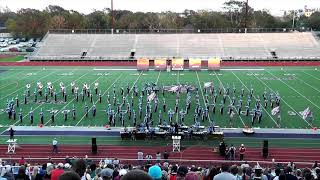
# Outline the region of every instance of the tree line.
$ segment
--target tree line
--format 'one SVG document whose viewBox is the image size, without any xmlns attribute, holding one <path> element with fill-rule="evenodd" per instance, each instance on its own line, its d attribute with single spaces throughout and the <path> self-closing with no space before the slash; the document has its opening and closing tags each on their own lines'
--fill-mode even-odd
<svg viewBox="0 0 320 180">
<path fill-rule="evenodd" d="M 293 13 L 289 13 L 281 17 L 272 16 L 267 10 L 255 10 L 249 6 L 246 14 L 246 6 L 245 2 L 232 0 L 224 3 L 224 11 L 220 12 L 207 10 L 198 10 L 200 11 L 186 10 L 182 13 L 170 12 L 170 11 L 158 13 L 150 12 L 133 12 L 125 10 L 114 10 L 113 15 L 116 29 L 143 29 L 147 30 L 170 29 L 205 29 L 228 28 L 292 28 Z M 13 12 L 7 9 L 0 12 L 0 23 L 6 26 L 7 30 L 17 37 L 41 37 L 50 29 L 112 29 L 112 14 L 109 8 L 100 11 L 96 10 L 91 13 L 86 15 L 73 10 L 67 10 L 61 7 L 51 5 L 41 11 L 34 9 L 21 9 L 17 12 Z M 316 30 L 320 30 L 320 12 L 315 12 L 311 17 L 299 16 L 295 18 L 295 28 L 311 28 Z"/>
</svg>

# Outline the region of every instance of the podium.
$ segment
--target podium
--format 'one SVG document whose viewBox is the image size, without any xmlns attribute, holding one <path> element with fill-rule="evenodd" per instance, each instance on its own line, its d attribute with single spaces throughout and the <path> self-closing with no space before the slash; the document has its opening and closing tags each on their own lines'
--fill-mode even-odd
<svg viewBox="0 0 320 180">
<path fill-rule="evenodd" d="M 172 136 L 173 144 L 173 152 L 180 152 L 180 144 L 181 136 Z"/>
<path fill-rule="evenodd" d="M 7 154 L 14 154 L 15 152 L 16 147 L 17 143 L 17 139 L 10 139 L 6 141 L 8 144 L 8 149 Z"/>
</svg>

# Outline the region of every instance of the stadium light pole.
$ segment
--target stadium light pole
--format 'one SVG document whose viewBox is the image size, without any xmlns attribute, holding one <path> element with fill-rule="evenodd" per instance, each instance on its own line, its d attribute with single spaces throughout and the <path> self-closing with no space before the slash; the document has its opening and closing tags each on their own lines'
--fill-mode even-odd
<svg viewBox="0 0 320 180">
<path fill-rule="evenodd" d="M 245 32 L 247 29 L 247 22 L 248 10 L 248 6 L 249 0 L 246 0 L 246 4 L 245 15 Z"/>
<path fill-rule="evenodd" d="M 113 33 L 113 32 L 115 28 L 115 24 L 114 13 L 113 4 L 113 0 L 111 0 L 111 10 L 112 24 L 112 35 Z"/>
</svg>

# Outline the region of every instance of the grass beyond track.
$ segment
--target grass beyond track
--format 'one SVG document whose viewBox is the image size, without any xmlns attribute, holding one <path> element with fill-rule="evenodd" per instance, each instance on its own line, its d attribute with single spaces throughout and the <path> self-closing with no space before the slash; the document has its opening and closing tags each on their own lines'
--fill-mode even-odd
<svg viewBox="0 0 320 180">
<path fill-rule="evenodd" d="M 7 114 L 4 112 L 7 100 L 14 98 L 18 95 L 20 102 L 20 107 L 16 109 L 17 115 L 21 107 L 23 114 L 23 125 L 31 125 L 29 120 L 28 113 L 32 107 L 34 111 L 34 125 L 38 126 L 40 109 L 42 108 L 45 113 L 44 120 L 46 126 L 51 124 L 49 112 L 47 110 L 53 109 L 58 110 L 55 120 L 55 125 L 88 126 L 104 126 L 107 122 L 107 116 L 105 111 L 107 106 L 106 96 L 109 91 L 112 100 L 113 85 L 116 86 L 117 93 L 116 98 L 120 101 L 120 87 L 126 88 L 128 84 L 131 89 L 135 82 L 140 90 L 145 83 L 155 83 L 161 87 L 165 85 L 188 84 L 199 88 L 200 102 L 202 107 L 204 107 L 204 93 L 203 86 L 205 82 L 213 82 L 216 90 L 220 87 L 226 88 L 230 87 L 231 94 L 227 99 L 224 111 L 224 116 L 219 114 L 220 103 L 222 99 L 222 95 L 218 96 L 215 115 L 210 110 L 209 119 L 221 127 L 238 127 L 251 126 L 251 116 L 247 117 L 243 115 L 235 115 L 230 126 L 229 119 L 229 115 L 226 114 L 230 99 L 234 96 L 237 98 L 236 105 L 238 102 L 241 88 L 243 87 L 245 91 L 244 95 L 242 112 L 246 103 L 249 90 L 252 86 L 254 90 L 254 97 L 251 104 L 250 109 L 254 109 L 255 98 L 260 97 L 262 104 L 263 102 L 262 94 L 265 90 L 268 94 L 278 92 L 281 97 L 281 121 L 275 116 L 271 116 L 271 109 L 269 105 L 266 109 L 262 107 L 263 115 L 261 124 L 255 123 L 254 127 L 271 128 L 277 128 L 277 123 L 286 128 L 305 128 L 320 127 L 320 71 L 314 67 L 287 67 L 283 68 L 277 67 L 252 67 L 243 69 L 225 70 L 212 72 L 208 71 L 193 72 L 189 71 L 179 71 L 168 72 L 150 71 L 144 72 L 117 70 L 109 70 L 110 67 L 7 67 L 0 67 L 0 110 L 0 125 L 7 126 L 12 124 L 19 125 L 18 120 L 8 120 Z M 33 102 L 33 92 L 39 80 L 46 86 L 47 82 L 52 82 L 56 91 L 59 91 L 59 83 L 62 82 L 67 86 L 68 102 L 58 104 L 50 103 L 37 103 Z M 89 100 L 89 98 L 85 98 L 85 102 L 75 102 L 74 98 L 71 94 L 70 83 L 74 81 L 81 89 L 84 82 L 91 84 L 91 90 L 93 93 L 93 84 L 99 81 L 99 89 L 103 95 L 103 99 L 101 104 L 97 102 L 98 98 L 94 93 L 93 99 L 97 107 L 97 115 L 94 119 L 90 111 L 88 119 L 84 115 L 84 108 L 87 103 L 90 109 L 92 105 Z M 77 120 L 72 120 L 70 112 L 68 115 L 68 122 L 63 120 L 62 109 L 71 110 L 74 103 L 77 113 Z M 190 113 L 186 117 L 184 122 L 188 125 L 194 124 L 193 118 L 195 103 L 195 93 L 193 93 Z M 313 123 L 303 119 L 298 113 L 310 106 L 314 119 Z M 165 94 L 168 109 L 174 108 L 176 94 Z M 26 106 L 23 103 L 23 96 L 27 83 L 31 83 L 29 102 Z M 185 107 L 186 94 L 181 94 L 180 109 Z M 134 109 L 138 113 L 138 98 L 134 97 Z M 125 119 L 126 126 L 132 126 L 132 122 L 126 114 Z M 159 104 L 158 109 L 162 109 L 162 94 L 159 94 Z M 158 124 L 158 113 L 153 113 L 153 120 Z M 117 115 L 116 122 L 116 126 L 122 126 Z M 145 103 L 146 98 L 144 96 L 143 113 L 145 113 Z M 204 121 L 200 125 L 208 125 L 210 121 Z M 168 119 L 167 113 L 163 113 L 163 119 Z M 232 93 L 232 87 L 236 87 L 236 94 Z M 175 115 L 174 122 L 178 120 L 178 116 Z M 131 95 L 129 95 L 127 100 L 131 101 Z M 38 100 L 43 100 L 44 97 L 38 97 Z M 296 115 L 288 115 L 290 111 Z M 60 94 L 58 94 L 58 99 L 62 99 Z M 138 118 L 138 123 L 143 120 Z M 261 68 L 265 70 L 258 70 Z"/>
<path fill-rule="evenodd" d="M 0 62 L 15 62 L 20 61 L 24 59 L 24 56 L 13 56 L 11 57 L 0 57 Z"/>
</svg>

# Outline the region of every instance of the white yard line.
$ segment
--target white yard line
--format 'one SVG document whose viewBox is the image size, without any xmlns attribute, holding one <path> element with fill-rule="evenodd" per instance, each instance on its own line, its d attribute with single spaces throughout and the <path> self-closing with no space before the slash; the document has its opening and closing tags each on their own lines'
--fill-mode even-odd
<svg viewBox="0 0 320 180">
<path fill-rule="evenodd" d="M 204 104 L 205 105 L 204 93 L 203 92 L 202 85 L 201 85 L 199 77 L 197 72 L 196 70 L 196 74 L 197 78 L 201 93 L 202 93 L 202 96 Z M 208 117 L 210 124 L 212 122 L 210 117 L 210 113 L 208 113 Z"/>
<path fill-rule="evenodd" d="M 220 79 L 216 73 L 217 72 L 213 72 L 215 73 L 215 75 L 219 81 L 222 86 L 223 90 L 225 91 L 224 85 L 223 84 Z M 238 116 L 240 119 L 244 127 L 245 125 L 246 127 L 246 125 L 243 120 L 241 116 L 242 115 L 238 115 Z M 238 110 L 234 107 L 235 111 L 236 109 L 237 114 L 239 114 Z M 231 97 L 228 95 L 229 100 L 231 100 Z"/>
<path fill-rule="evenodd" d="M 121 78 L 123 74 L 121 74 L 107 89 L 102 95 L 103 97 L 107 92 L 120 78 L 120 76 Z M 141 76 L 143 72 L 142 70 L 140 74 L 132 86 L 130 90 L 131 91 L 136 83 L 139 79 Z M 80 122 L 84 119 L 85 115 L 84 114 L 80 120 L 79 120 L 75 126 L 78 126 Z M 89 112 L 92 108 L 92 105 L 89 110 L 88 110 Z M 96 104 L 99 100 L 98 100 L 94 103 Z"/>
<path fill-rule="evenodd" d="M 308 83 L 303 80 L 302 80 L 296 76 L 294 77 L 296 78 L 300 81 L 307 85 L 313 89 L 319 92 L 320 92 L 319 90 Z M 281 71 L 288 73 L 287 71 L 283 70 Z"/>
<path fill-rule="evenodd" d="M 3 85 L 5 86 L 0 87 L 0 89 L 2 89 L 11 85 L 12 84 L 18 83 L 17 82 L 27 78 L 30 77 L 24 74 L 25 77 L 22 78 L 17 81 L 15 81 L 9 84 Z M 15 76 L 19 77 L 21 75 L 19 74 L 27 73 L 25 72 L 21 72 L 23 73 L 14 74 L 12 75 Z M 11 78 L 3 78 L 5 79 L 0 79 L 2 80 L 9 79 Z M 39 73 L 40 71 L 36 72 L 34 73 Z"/>
<path fill-rule="evenodd" d="M 302 117 L 299 112 L 298 112 L 291 106 L 283 99 L 281 99 L 290 109 L 291 107 L 291 111 L 292 110 L 298 115 L 300 115 L 298 116 L 302 118 L 301 119 L 302 119 L 311 127 L 313 127 L 309 122 L 304 119 Z M 276 93 L 273 89 L 268 86 L 265 82 L 258 78 L 260 77 L 256 77 L 256 75 L 255 74 L 254 77 L 260 81 L 262 83 L 270 90 L 274 93 Z"/>
<path fill-rule="evenodd" d="M 177 78 L 177 84 L 180 84 L 180 71 L 178 71 Z"/>
<path fill-rule="evenodd" d="M 301 96 L 303 97 L 316 107 L 319 109 L 320 109 L 320 107 L 316 104 L 314 103 L 305 96 L 298 91 L 296 89 L 289 85 L 285 82 L 273 74 L 266 70 L 266 72 L 267 72 L 274 77 L 278 79 L 284 84 L 288 87 L 293 90 Z"/>
<path fill-rule="evenodd" d="M 21 89 L 25 88 L 24 84 L 22 87 L 7 95 L 1 98 L 0 99 L 1 100 L 2 100 L 7 97 L 11 95 L 16 93 L 16 92 L 21 90 Z M 50 73 L 45 76 L 42 77 L 36 81 L 33 81 L 32 84 L 34 84 L 40 80 L 53 74 L 55 71 L 54 71 Z"/>
<path fill-rule="evenodd" d="M 76 99 L 74 98 L 68 103 L 53 116 L 55 117 L 63 110 L 72 102 Z M 88 72 L 84 74 L 74 81 L 75 82 L 82 78 L 84 76 L 88 74 L 90 72 Z M 98 78 L 92 83 L 91 84 L 91 85 L 96 82 L 96 81 L 102 77 L 103 76 L 99 76 L 99 78 Z M 49 120 L 43 125 L 47 125 L 50 121 L 50 118 Z M 66 87 L 66 88 L 70 86 L 70 84 Z"/>
<path fill-rule="evenodd" d="M 155 84 L 157 85 L 160 77 L 161 72 L 160 70 Z"/>
<path fill-rule="evenodd" d="M 261 106 L 268 115 L 279 128 L 279 124 L 277 124 L 277 123 L 274 119 L 264 107 L 262 104 Z M 237 75 L 233 72 L 232 73 L 242 84 L 249 92 L 249 89 Z M 252 96 L 256 99 L 254 100 L 257 100 L 256 96 Z"/>
<path fill-rule="evenodd" d="M 315 79 L 316 79 L 320 81 L 320 78 L 318 78 L 315 76 L 304 71 L 301 71 L 304 73 L 314 78 Z"/>
</svg>

